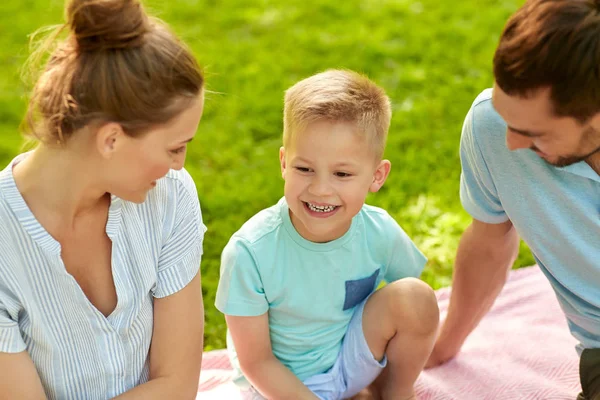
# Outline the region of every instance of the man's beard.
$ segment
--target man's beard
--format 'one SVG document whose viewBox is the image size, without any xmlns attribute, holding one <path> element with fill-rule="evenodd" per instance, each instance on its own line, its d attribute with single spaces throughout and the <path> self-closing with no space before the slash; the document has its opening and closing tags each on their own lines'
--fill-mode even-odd
<svg viewBox="0 0 600 400">
<path fill-rule="evenodd" d="M 558 167 L 565 167 L 582 161 L 586 161 L 588 158 L 597 153 L 600 152 L 600 146 L 591 152 L 585 155 L 581 155 L 561 156 L 557 160 L 553 162 L 548 162 L 552 165 Z"/>
<path fill-rule="evenodd" d="M 550 161 L 543 158 L 547 163 L 556 167 L 564 167 L 587 160 L 593 155 L 600 152 L 600 145 L 596 145 L 593 150 L 584 154 L 577 154 L 565 156 L 560 156 L 554 161 Z M 596 143 L 600 142 L 600 133 L 591 127 L 589 127 L 584 133 L 581 141 L 586 144 L 589 143 Z M 532 145 L 531 150 L 538 151 L 537 147 L 533 146 Z"/>
</svg>

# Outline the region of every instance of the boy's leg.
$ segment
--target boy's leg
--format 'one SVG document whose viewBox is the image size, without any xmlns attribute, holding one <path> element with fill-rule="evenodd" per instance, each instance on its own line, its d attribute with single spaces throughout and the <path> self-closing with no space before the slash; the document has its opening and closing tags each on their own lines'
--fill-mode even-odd
<svg viewBox="0 0 600 400">
<path fill-rule="evenodd" d="M 366 341 L 374 357 L 379 360 L 387 355 L 387 366 L 371 387 L 376 391 L 374 398 L 401 400 L 414 398 L 414 384 L 425 364 L 433 348 L 439 321 L 439 311 L 434 291 L 426 284 L 418 279 L 407 278 L 389 284 L 374 293 L 367 302 L 363 314 L 363 329 Z"/>
</svg>

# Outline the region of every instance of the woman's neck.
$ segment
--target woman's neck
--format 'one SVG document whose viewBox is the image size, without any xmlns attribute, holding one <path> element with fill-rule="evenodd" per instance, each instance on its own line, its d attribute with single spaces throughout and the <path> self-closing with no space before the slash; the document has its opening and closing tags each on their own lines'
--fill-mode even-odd
<svg viewBox="0 0 600 400">
<path fill-rule="evenodd" d="M 96 173 L 99 169 L 93 167 L 93 161 L 87 156 L 72 148 L 55 148 L 41 144 L 24 159 L 13 168 L 13 175 L 17 186 L 21 194 L 34 213 L 39 212 L 46 214 L 51 213 L 61 220 L 63 224 L 71 225 L 80 215 L 90 213 L 106 207 L 107 203 L 107 196 Z"/>
</svg>

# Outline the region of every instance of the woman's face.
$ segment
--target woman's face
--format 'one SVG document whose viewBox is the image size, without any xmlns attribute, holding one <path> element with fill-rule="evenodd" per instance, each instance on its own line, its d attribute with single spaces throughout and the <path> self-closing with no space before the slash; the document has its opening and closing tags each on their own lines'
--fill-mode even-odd
<svg viewBox="0 0 600 400">
<path fill-rule="evenodd" d="M 200 95 L 197 99 L 193 100 L 190 105 L 168 123 L 155 127 L 140 137 L 122 137 L 123 142 L 111 161 L 111 175 L 109 192 L 125 200 L 140 203 L 145 200 L 148 192 L 156 185 L 156 181 L 166 175 L 170 169 L 178 170 L 183 168 L 188 144 L 195 136 L 203 110 L 204 96 Z"/>
</svg>

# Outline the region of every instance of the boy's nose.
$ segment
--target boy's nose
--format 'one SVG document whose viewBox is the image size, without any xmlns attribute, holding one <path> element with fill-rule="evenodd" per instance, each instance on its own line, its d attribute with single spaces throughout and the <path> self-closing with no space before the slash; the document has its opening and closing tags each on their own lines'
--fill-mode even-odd
<svg viewBox="0 0 600 400">
<path fill-rule="evenodd" d="M 310 194 L 317 196 L 325 196 L 331 194 L 332 190 L 330 185 L 327 179 L 321 178 L 315 178 L 311 184 L 308 189 Z"/>
</svg>

